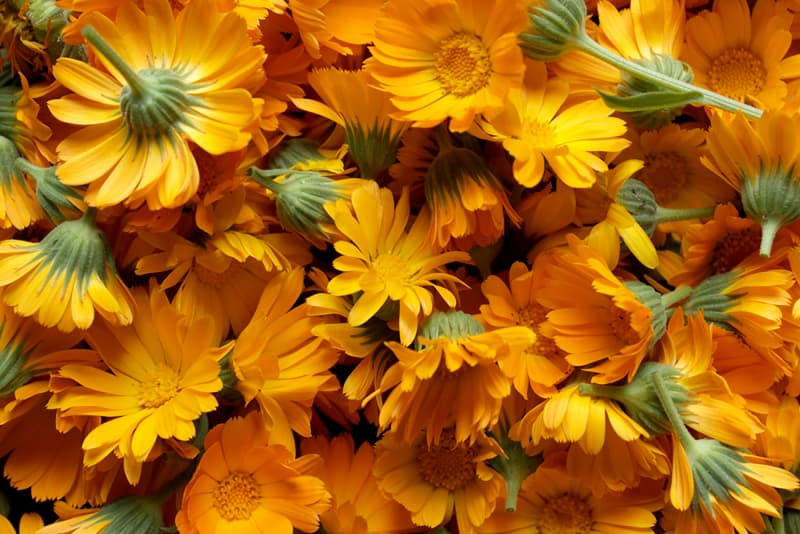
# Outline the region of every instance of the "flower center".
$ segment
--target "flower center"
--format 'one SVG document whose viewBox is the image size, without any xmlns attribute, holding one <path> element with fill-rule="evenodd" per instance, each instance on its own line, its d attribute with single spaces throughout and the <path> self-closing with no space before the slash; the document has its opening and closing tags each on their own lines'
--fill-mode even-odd
<svg viewBox="0 0 800 534">
<path fill-rule="evenodd" d="M 380 255 L 373 260 L 370 272 L 384 285 L 388 282 L 407 282 L 412 278 L 412 273 L 408 266 L 408 262 L 400 256 L 389 253 L 385 253 Z"/>
<path fill-rule="evenodd" d="M 557 147 L 555 140 L 556 136 L 550 124 L 536 121 L 527 123 L 527 134 L 526 141 L 530 146 L 539 150 L 552 150 Z"/>
<path fill-rule="evenodd" d="M 733 48 L 724 51 L 714 59 L 708 72 L 709 85 L 711 89 L 725 96 L 742 101 L 748 96 L 754 96 L 760 93 L 764 85 L 766 77 L 766 71 L 761 60 L 749 50 L 744 48 Z"/>
<path fill-rule="evenodd" d="M 139 385 L 139 403 L 142 407 L 149 408 L 156 408 L 161 406 L 176 396 L 178 392 L 179 381 L 179 377 L 173 369 L 161 364 L 151 371 L 147 376 Z"/>
<path fill-rule="evenodd" d="M 261 497 L 259 486 L 251 475 L 243 473 L 234 472 L 217 484 L 213 491 L 213 504 L 222 518 L 228 521 L 248 519 L 259 504 Z"/>
<path fill-rule="evenodd" d="M 417 462 L 419 472 L 423 479 L 435 487 L 442 488 L 452 491 L 465 487 L 476 478 L 476 465 L 473 460 L 479 448 L 475 445 L 467 447 L 463 443 L 457 444 L 454 437 L 453 429 L 448 429 L 442 432 L 439 444 L 428 446 L 423 442 L 418 445 Z"/>
<path fill-rule="evenodd" d="M 120 96 L 120 108 L 126 124 L 136 136 L 148 138 L 163 136 L 187 122 L 186 112 L 192 104 L 198 104 L 188 93 L 190 86 L 175 72 L 169 69 L 149 68 L 137 72 L 141 85 L 138 90 L 132 89 L 131 85 L 126 85 L 122 88 Z"/>
<path fill-rule="evenodd" d="M 539 524 L 539 532 L 550 534 L 589 534 L 592 530 L 593 521 L 590 507 L 586 501 L 573 495 L 566 493 L 548 499 L 542 509 Z"/>
<path fill-rule="evenodd" d="M 518 326 L 526 326 L 535 330 L 539 324 L 545 321 L 547 311 L 543 306 L 535 302 L 523 307 L 519 308 L 512 313 L 512 318 Z"/>
<path fill-rule="evenodd" d="M 727 233 L 717 242 L 711 255 L 710 268 L 713 274 L 725 273 L 729 272 L 748 256 L 759 249 L 761 238 L 761 234 L 760 227 L 749 228 Z"/>
<path fill-rule="evenodd" d="M 616 337 L 622 341 L 626 345 L 632 345 L 638 342 L 640 338 L 639 334 L 631 327 L 631 316 L 630 312 L 614 307 L 609 312 L 609 324 Z"/>
<path fill-rule="evenodd" d="M 464 32 L 454 34 L 442 41 L 438 49 L 434 54 L 436 76 L 438 80 L 450 94 L 462 97 L 474 94 L 488 84 L 491 72 L 491 63 L 488 51 L 482 41 L 476 35 Z"/>
<path fill-rule="evenodd" d="M 660 153 L 648 154 L 644 157 L 645 163 L 644 167 L 640 172 L 638 178 L 648 186 L 659 205 L 664 205 L 672 201 L 676 198 L 687 182 L 688 166 L 685 158 L 674 152 L 664 152 Z"/>
</svg>

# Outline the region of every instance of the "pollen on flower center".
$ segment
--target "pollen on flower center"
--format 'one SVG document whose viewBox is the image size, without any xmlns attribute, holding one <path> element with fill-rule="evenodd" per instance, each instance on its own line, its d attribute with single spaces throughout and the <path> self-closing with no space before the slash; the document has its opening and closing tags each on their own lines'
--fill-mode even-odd
<svg viewBox="0 0 800 534">
<path fill-rule="evenodd" d="M 195 103 L 188 93 L 190 86 L 173 69 L 143 69 L 137 73 L 139 80 L 136 90 L 130 85 L 123 86 L 120 96 L 120 108 L 126 124 L 135 135 L 150 138 L 166 134 L 186 121 L 185 112 Z"/>
<path fill-rule="evenodd" d="M 254 510 L 258 507 L 261 497 L 259 486 L 251 474 L 234 472 L 218 483 L 213 491 L 213 504 L 222 518 L 228 521 L 243 520 L 249 518 Z"/>
<path fill-rule="evenodd" d="M 480 38 L 473 34 L 458 31 L 441 42 L 439 48 L 434 54 L 436 77 L 448 92 L 461 97 L 473 94 L 488 85 L 492 68 L 489 53 Z"/>
<path fill-rule="evenodd" d="M 179 381 L 179 375 L 171 368 L 161 364 L 148 374 L 148 376 L 139 384 L 139 401 L 140 405 L 146 408 L 156 408 L 164 404 L 176 396 L 178 391 Z"/>
<path fill-rule="evenodd" d="M 639 341 L 640 337 L 638 333 L 631 327 L 631 316 L 630 312 L 615 307 L 609 311 L 609 324 L 617 338 L 627 345 L 632 345 Z"/>
<path fill-rule="evenodd" d="M 713 90 L 723 95 L 742 101 L 749 95 L 757 95 L 763 88 L 766 78 L 766 70 L 761 60 L 750 50 L 743 48 L 733 48 L 724 51 L 714 59 L 708 72 L 709 87 Z"/>
<path fill-rule="evenodd" d="M 527 122 L 527 135 L 526 140 L 532 148 L 539 150 L 551 150 L 556 148 L 554 141 L 556 137 L 552 127 L 548 124 L 534 121 L 534 122 Z"/>
<path fill-rule="evenodd" d="M 564 493 L 546 501 L 541 512 L 539 524 L 539 532 L 551 534 L 589 534 L 592 530 L 593 523 L 590 506 L 582 499 L 568 493 Z"/>
<path fill-rule="evenodd" d="M 512 317 L 516 324 L 520 326 L 526 326 L 535 329 L 541 323 L 545 321 L 547 311 L 544 307 L 537 303 L 532 303 L 524 307 L 519 308 L 513 312 Z"/>
<path fill-rule="evenodd" d="M 759 249 L 761 238 L 761 234 L 760 227 L 753 227 L 745 229 L 726 233 L 716 244 L 711 255 L 710 268 L 713 274 L 728 273 L 737 265 L 748 256 Z"/>
<path fill-rule="evenodd" d="M 658 204 L 663 205 L 675 199 L 686 184 L 688 168 L 685 158 L 674 152 L 661 152 L 663 153 L 647 154 L 644 159 L 645 163 L 637 178 L 646 184 L 653 194 Z"/>
<path fill-rule="evenodd" d="M 456 443 L 453 429 L 443 431 L 439 444 L 428 447 L 424 442 L 418 446 L 417 461 L 419 472 L 423 479 L 435 487 L 443 488 L 453 491 L 464 487 L 476 478 L 476 464 L 472 461 L 477 451 L 477 445 L 467 446 L 462 443 Z"/>
<path fill-rule="evenodd" d="M 379 255 L 372 263 L 371 268 L 372 273 L 385 283 L 387 280 L 400 281 L 409 281 L 413 274 L 409 268 L 408 263 L 403 257 L 388 253 Z"/>
</svg>

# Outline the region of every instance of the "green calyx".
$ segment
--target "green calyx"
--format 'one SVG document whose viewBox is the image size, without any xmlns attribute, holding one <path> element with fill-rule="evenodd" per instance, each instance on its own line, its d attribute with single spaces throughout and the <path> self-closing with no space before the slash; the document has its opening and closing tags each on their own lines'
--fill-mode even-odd
<svg viewBox="0 0 800 534">
<path fill-rule="evenodd" d="M 583 0 L 544 0 L 531 2 L 528 8 L 529 24 L 525 31 L 520 34 L 520 46 L 527 57 L 540 61 L 552 61 L 557 59 L 567 52 L 577 47 L 578 40 L 586 37 L 585 22 L 587 15 L 586 7 Z"/>
<path fill-rule="evenodd" d="M 163 499 L 158 496 L 127 496 L 103 506 L 95 513 L 85 521 L 86 526 L 109 522 L 102 531 L 117 534 L 160 534 L 163 526 L 162 513 L 162 507 Z"/>
<path fill-rule="evenodd" d="M 687 315 L 693 315 L 702 311 L 706 320 L 726 330 L 731 330 L 735 320 L 725 312 L 736 302 L 736 297 L 727 295 L 722 292 L 736 279 L 737 271 L 710 276 L 702 281 L 692 290 L 690 295 L 683 305 L 683 309 Z"/>
<path fill-rule="evenodd" d="M 15 160 L 14 167 L 20 174 L 24 172 L 36 182 L 36 197 L 39 204 L 50 220 L 57 223 L 62 222 L 66 219 L 65 214 L 74 215 L 78 213 L 78 208 L 82 203 L 82 196 L 78 190 L 62 183 L 56 175 L 57 166 L 43 168 L 33 165 L 25 159 L 20 157 Z"/>
<path fill-rule="evenodd" d="M 63 54 L 64 50 L 68 47 L 61 38 L 61 32 L 69 21 L 69 11 L 59 8 L 56 4 L 56 0 L 28 0 L 25 15 L 32 27 L 34 35 L 37 41 L 45 45 L 52 60 L 54 60 Z"/>
<path fill-rule="evenodd" d="M 451 202 L 457 205 L 461 204 L 460 198 L 468 180 L 472 180 L 481 185 L 499 187 L 497 180 L 482 157 L 470 149 L 450 146 L 440 146 L 440 151 L 431 164 L 426 174 L 424 184 L 425 195 L 428 202 L 440 204 L 446 206 Z"/>
<path fill-rule="evenodd" d="M 475 318 L 468 314 L 458 310 L 453 310 L 444 312 L 434 312 L 422 325 L 420 329 L 419 335 L 424 338 L 431 340 L 446 337 L 452 340 L 456 341 L 462 338 L 482 333 L 486 330 Z M 422 348 L 417 341 L 417 351 Z"/>
<path fill-rule="evenodd" d="M 667 314 L 660 294 L 648 285 L 638 281 L 626 281 L 623 285 L 636 295 L 637 299 L 644 305 L 650 309 L 652 315 L 651 319 L 651 323 L 653 331 L 653 336 L 649 344 L 649 348 L 652 348 L 657 341 L 662 337 L 666 329 L 667 319 Z"/>
<path fill-rule="evenodd" d="M 623 83 L 617 86 L 617 95 L 598 91 L 608 106 L 618 111 L 626 112 L 628 116 L 637 126 L 647 129 L 656 129 L 671 123 L 674 118 L 679 115 L 683 107 L 700 99 L 702 95 L 696 91 L 677 92 L 672 90 L 664 90 L 658 85 L 623 72 L 622 77 Z M 693 73 L 687 64 L 668 55 L 657 54 L 653 58 L 636 60 L 638 64 L 666 76 L 689 83 L 693 81 Z"/>
<path fill-rule="evenodd" d="M 90 209 L 80 219 L 63 222 L 45 236 L 43 240 L 35 246 L 39 251 L 34 261 L 42 259 L 43 267 L 47 269 L 46 283 L 63 274 L 63 295 L 69 288 L 70 281 L 75 278 L 78 293 L 84 293 L 92 275 L 97 275 L 103 282 L 107 282 L 109 271 L 116 273 L 116 268 L 110 246 L 104 234 L 94 223 L 96 209 Z"/>
<path fill-rule="evenodd" d="M 658 225 L 665 222 L 698 218 L 713 216 L 715 207 L 680 209 L 666 208 L 659 206 L 653 194 L 646 184 L 635 178 L 629 178 L 622 186 L 614 199 L 624 206 L 648 235 L 652 237 Z"/>
<path fill-rule="evenodd" d="M 690 401 L 689 391 L 674 380 L 680 376 L 680 372 L 671 366 L 655 362 L 645 362 L 640 367 L 632 381 L 626 384 L 618 385 L 608 385 L 588 383 L 584 383 L 579 386 L 579 392 L 584 395 L 607 398 L 619 402 L 631 418 L 644 428 L 651 437 L 669 433 L 672 427 L 669 419 L 662 406 L 652 380 L 653 374 L 659 374 L 663 380 L 666 390 L 672 401 L 679 409 Z"/>
<path fill-rule="evenodd" d="M 16 141 L 19 136 L 21 126 L 17 118 L 17 103 L 23 94 L 17 85 L 4 85 L 0 87 L 0 136 L 10 139 L 12 141 Z"/>
<path fill-rule="evenodd" d="M 519 442 L 511 439 L 506 435 L 501 435 L 497 441 L 504 451 L 504 456 L 497 456 L 487 462 L 491 467 L 501 474 L 505 480 L 507 493 L 505 506 L 505 510 L 509 512 L 516 511 L 518 495 L 524 480 L 537 469 L 543 460 L 541 455 L 531 457 L 526 454 L 524 449 Z"/>
<path fill-rule="evenodd" d="M 199 101 L 188 93 L 192 86 L 184 81 L 179 74 L 170 69 L 152 68 L 135 71 L 118 55 L 93 27 L 87 26 L 81 32 L 88 42 L 119 71 L 127 83 L 122 89 L 120 97 L 120 107 L 126 124 L 138 138 L 156 138 L 172 135 L 174 130 L 187 123 L 186 113 L 190 106 L 198 105 Z"/>
<path fill-rule="evenodd" d="M 325 238 L 321 225 L 332 221 L 324 208 L 325 203 L 346 198 L 345 192 L 338 182 L 316 171 L 295 171 L 287 168 L 267 170 L 251 167 L 248 173 L 249 177 L 274 193 L 278 218 L 284 227 L 297 232 L 311 239 Z"/>
<path fill-rule="evenodd" d="M 0 349 L 0 396 L 6 397 L 13 394 L 15 390 L 29 382 L 33 375 L 33 371 L 26 365 L 30 356 L 32 351 L 32 347 L 28 347 L 25 339 L 19 339 L 16 335 L 9 340 L 8 344 Z M 0 326 L 0 335 L 7 326 L 4 324 Z"/>
<path fill-rule="evenodd" d="M 320 152 L 318 143 L 309 139 L 301 138 L 294 138 L 283 143 L 276 149 L 269 154 L 270 157 L 268 166 L 268 170 L 294 170 L 295 166 L 314 161 L 323 160 L 327 158 Z"/>
<path fill-rule="evenodd" d="M 800 219 L 800 182 L 793 166 L 786 169 L 779 164 L 766 169 L 762 161 L 758 173 L 754 176 L 745 176 L 742 182 L 741 196 L 743 209 L 749 217 L 761 225 L 762 229 L 762 236 L 760 254 L 766 258 L 770 255 L 774 239 L 779 229 Z"/>
<path fill-rule="evenodd" d="M 21 171 L 15 165 L 16 160 L 20 157 L 19 151 L 11 139 L 4 136 L 0 136 L 0 181 L 5 189 L 9 189 L 12 181 L 16 181 L 23 189 L 28 189 Z"/>
<path fill-rule="evenodd" d="M 400 135 L 392 133 L 392 129 L 389 124 L 381 127 L 376 119 L 372 126 L 365 130 L 357 124 L 346 123 L 344 127 L 345 135 L 345 142 L 348 146 L 348 151 L 351 157 L 358 167 L 362 177 L 368 179 L 375 179 L 395 161 L 400 139 Z"/>
</svg>

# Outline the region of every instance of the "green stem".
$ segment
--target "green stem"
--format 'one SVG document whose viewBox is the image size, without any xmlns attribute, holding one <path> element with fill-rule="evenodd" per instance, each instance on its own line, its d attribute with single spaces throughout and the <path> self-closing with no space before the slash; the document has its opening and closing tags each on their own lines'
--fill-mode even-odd
<svg viewBox="0 0 800 534">
<path fill-rule="evenodd" d="M 98 210 L 96 207 L 89 207 L 86 211 L 81 218 L 81 220 L 86 222 L 94 226 Z"/>
<path fill-rule="evenodd" d="M 284 185 L 275 181 L 275 170 L 273 169 L 268 171 L 255 167 L 251 167 L 248 172 L 249 177 L 262 186 L 277 194 L 281 189 L 285 187 Z M 286 169 L 287 174 L 293 172 L 289 169 Z"/>
<path fill-rule="evenodd" d="M 716 206 L 712 206 L 703 208 L 667 208 L 659 206 L 656 212 L 656 218 L 658 224 L 669 221 L 685 220 L 697 218 L 712 217 L 714 214 Z"/>
<path fill-rule="evenodd" d="M 681 92 L 695 91 L 702 94 L 702 103 L 733 112 L 741 111 L 746 116 L 752 119 L 759 119 L 763 112 L 759 109 L 724 96 L 709 90 L 662 74 L 613 53 L 600 45 L 585 34 L 574 40 L 578 49 L 640 79 L 670 90 Z"/>
<path fill-rule="evenodd" d="M 22 157 L 18 157 L 15 162 L 14 166 L 17 171 L 27 174 L 36 180 L 36 174 L 43 169 L 31 163 L 26 159 Z"/>
<path fill-rule="evenodd" d="M 611 399 L 619 402 L 623 402 L 624 395 L 620 395 L 620 387 L 602 384 L 587 383 L 583 383 L 578 386 L 579 393 L 582 395 L 598 397 Z"/>
<path fill-rule="evenodd" d="M 105 40 L 92 26 L 85 26 L 81 32 L 84 38 L 105 58 L 118 70 L 128 83 L 131 90 L 134 94 L 141 95 L 146 94 L 148 89 L 148 85 L 122 58 Z"/>
<path fill-rule="evenodd" d="M 665 308 L 668 308 L 690 296 L 692 292 L 693 288 L 690 286 L 681 286 L 672 291 L 661 296 L 662 303 Z"/>
<path fill-rule="evenodd" d="M 761 222 L 762 234 L 759 252 L 762 257 L 770 257 L 772 246 L 777 233 L 780 229 L 782 227 L 780 218 L 776 217 L 768 217 Z"/>
<path fill-rule="evenodd" d="M 651 375 L 651 380 L 657 396 L 673 428 L 684 447 L 688 452 L 694 445 L 695 440 L 688 431 L 678 410 L 667 390 L 662 377 L 658 372 Z"/>
</svg>

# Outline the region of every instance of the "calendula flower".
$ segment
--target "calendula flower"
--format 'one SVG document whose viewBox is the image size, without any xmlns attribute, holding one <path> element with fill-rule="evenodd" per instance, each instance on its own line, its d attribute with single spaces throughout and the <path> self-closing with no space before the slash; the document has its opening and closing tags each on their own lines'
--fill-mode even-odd
<svg viewBox="0 0 800 534">
<path fill-rule="evenodd" d="M 203 455 L 194 474 L 184 490 L 176 522 L 180 532 L 187 534 L 212 534 L 226 530 L 250 534 L 268 531 L 278 534 L 290 534 L 296 529 L 306 533 L 316 532 L 319 526 L 319 515 L 328 509 L 330 496 L 322 480 L 306 473 L 318 459 L 311 456 L 297 458 L 285 448 L 272 442 L 258 412 L 252 412 L 243 418 L 235 417 L 213 428 L 206 436 Z"/>
<path fill-rule="evenodd" d="M 263 83 L 263 74 L 258 68 L 265 58 L 262 48 L 251 44 L 243 20 L 233 13 L 220 14 L 211 0 L 190 3 L 175 16 L 167 0 L 146 0 L 143 12 L 131 2 L 118 8 L 115 22 L 96 11 L 82 16 L 86 26 L 82 32 L 108 73 L 86 63 L 67 58 L 60 58 L 53 70 L 57 80 L 74 93 L 47 103 L 59 121 L 84 126 L 58 144 L 58 156 L 63 162 L 58 171 L 59 178 L 67 185 L 88 185 L 85 201 L 92 206 L 109 206 L 124 202 L 135 207 L 145 201 L 151 209 L 182 206 L 197 192 L 199 181 L 198 167 L 189 147 L 188 139 L 214 155 L 242 149 L 252 137 L 246 130 L 260 112 L 261 101 L 253 99 L 250 92 Z M 212 51 L 217 60 L 213 63 L 201 62 Z"/>
<path fill-rule="evenodd" d="M 416 127 L 433 127 L 450 117 L 450 130 L 465 131 L 478 113 L 495 114 L 503 108 L 503 97 L 509 90 L 520 86 L 524 70 L 521 51 L 517 45 L 517 35 L 525 26 L 524 3 L 516 0 L 503 2 L 495 0 L 473 3 L 462 0 L 389 0 L 375 24 L 374 44 L 369 48 L 373 58 L 367 61 L 367 69 L 378 83 L 378 88 L 392 94 L 392 102 L 398 109 L 397 118 L 413 122 Z"/>
<path fill-rule="evenodd" d="M 219 360 L 233 347 L 233 342 L 220 346 L 220 338 L 215 338 L 211 320 L 208 316 L 181 314 L 158 287 L 151 287 L 149 293 L 141 287 L 133 291 L 136 308 L 132 326 L 114 327 L 106 322 L 98 322 L 87 335 L 90 346 L 98 352 L 108 370 L 80 364 L 67 364 L 60 369 L 59 376 L 74 381 L 75 385 L 61 389 L 50 400 L 48 407 L 61 410 L 64 416 L 93 416 L 105 419 L 84 438 L 83 447 L 86 452 L 84 463 L 88 466 L 95 465 L 114 452 L 124 459 L 127 479 L 134 485 L 139 478 L 142 463 L 146 461 L 159 439 L 191 440 L 195 435 L 194 420 L 218 406 L 214 394 L 222 388 Z"/>
<path fill-rule="evenodd" d="M 402 506 L 395 500 L 389 498 L 377 487 L 377 480 L 373 472 L 375 453 L 373 446 L 368 443 L 363 443 L 356 449 L 351 434 L 341 434 L 330 440 L 320 436 L 301 442 L 302 454 L 315 454 L 320 456 L 321 462 L 316 463 L 309 473 L 323 481 L 331 495 L 331 508 L 320 516 L 321 527 L 330 534 L 401 534 L 418 530 L 412 522 L 409 511 Z"/>
<path fill-rule="evenodd" d="M 229 362 L 237 380 L 233 386 L 242 394 L 246 405 L 255 400 L 264 417 L 264 424 L 270 430 L 272 442 L 280 444 L 294 453 L 295 448 L 294 432 L 306 437 L 311 437 L 311 407 L 319 390 L 334 390 L 339 386 L 329 369 L 338 361 L 339 352 L 322 339 L 311 333 L 314 327 L 324 322 L 322 318 L 308 316 L 306 304 L 293 307 L 303 289 L 303 270 L 297 268 L 272 278 L 264 289 L 250 321 L 238 337 Z"/>
<path fill-rule="evenodd" d="M 551 462 L 541 466 L 524 482 L 520 493 L 518 509 L 513 512 L 498 510 L 477 530 L 480 534 L 512 534 L 518 532 L 561 532 L 590 533 L 613 532 L 629 534 L 651 532 L 656 522 L 653 511 L 660 496 L 655 491 L 641 492 L 636 490 L 624 493 L 609 493 L 599 496 L 592 493 L 587 476 L 570 476 L 563 467 Z"/>
<path fill-rule="evenodd" d="M 547 310 L 547 328 L 552 328 L 557 346 L 566 352 L 566 362 L 597 374 L 591 380 L 597 383 L 610 383 L 626 376 L 630 380 L 650 349 L 663 332 L 666 321 L 660 299 L 653 289 L 635 282 L 624 283 L 612 273 L 602 256 L 573 236 L 568 236 L 569 249 L 557 250 L 542 260 L 544 287 L 536 298 Z"/>
<path fill-rule="evenodd" d="M 121 324 L 129 324 L 132 319 L 132 303 L 130 293 L 118 276 L 109 245 L 104 234 L 94 224 L 96 210 L 91 209 L 79 219 L 62 223 L 48 233 L 41 242 L 35 243 L 12 239 L 0 242 L 0 286 L 5 288 L 2 293 L 3 301 L 22 316 L 35 316 L 37 321 L 46 326 L 55 326 L 68 333 L 76 328 L 85 329 L 94 323 L 96 313 L 108 320 Z"/>
<path fill-rule="evenodd" d="M 619 200 L 618 196 L 626 181 L 644 167 L 644 161 L 632 159 L 621 162 L 605 172 L 598 174 L 597 180 L 590 189 L 580 189 L 575 191 L 575 218 L 581 225 L 592 226 L 585 240 L 588 245 L 602 254 L 610 268 L 615 268 L 619 261 L 621 241 L 641 264 L 649 268 L 655 268 L 658 264 L 658 257 L 654 246 L 647 232 L 627 209 L 624 203 Z"/>
<path fill-rule="evenodd" d="M 741 194 L 742 205 L 747 215 L 762 226 L 760 254 L 765 257 L 770 255 L 774 238 L 780 228 L 800 219 L 800 180 L 796 174 L 796 165 L 800 156 L 800 145 L 794 137 L 785 135 L 785 131 L 792 131 L 800 125 L 800 114 L 767 111 L 762 118 L 753 123 L 740 114 L 728 119 L 715 114 L 711 119 L 711 125 L 707 140 L 710 156 L 702 158 L 703 164 L 725 180 Z"/>
<path fill-rule="evenodd" d="M 597 173 L 609 169 L 597 152 L 619 152 L 631 143 L 622 137 L 627 127 L 622 119 L 610 116 L 613 112 L 598 97 L 573 103 L 567 101 L 570 91 L 568 83 L 558 78 L 548 78 L 544 64 L 527 62 L 526 80 L 522 88 L 508 91 L 506 105 L 500 113 L 480 120 L 479 125 L 485 134 L 494 140 L 499 141 L 514 159 L 513 168 L 515 179 L 524 187 L 534 187 L 543 179 L 546 162 L 558 178 L 570 187 L 588 188 L 595 182 Z"/>
<path fill-rule="evenodd" d="M 142 275 L 165 272 L 170 272 L 161 283 L 163 289 L 178 287 L 175 302 L 179 309 L 206 313 L 213 321 L 216 335 L 222 339 L 232 330 L 234 334 L 239 334 L 249 321 L 257 305 L 259 296 L 274 271 L 281 271 L 308 261 L 308 253 L 306 244 L 294 235 L 283 233 L 274 233 L 258 236 L 243 232 L 232 230 L 209 237 L 201 244 L 194 243 L 171 232 L 158 233 L 140 232 L 139 238 L 156 249 L 152 253 L 140 255 L 136 263 L 136 273 Z"/>
<path fill-rule="evenodd" d="M 341 255 L 333 261 L 333 267 L 342 272 L 328 283 L 328 292 L 337 296 L 360 294 L 347 317 L 352 327 L 361 325 L 374 316 L 387 301 L 399 303 L 399 327 L 401 343 L 408 345 L 415 339 L 420 314 L 427 316 L 433 312 L 433 296 L 430 290 L 435 290 L 448 305 L 455 306 L 455 297 L 450 290 L 437 284 L 441 282 L 458 283 L 458 278 L 441 270 L 445 264 L 458 261 L 469 262 L 469 254 L 459 251 L 439 253 L 427 239 L 431 217 L 424 210 L 409 227 L 409 204 L 407 191 L 402 194 L 396 205 L 389 190 L 379 188 L 376 183 L 370 182 L 352 192 L 351 204 L 341 199 L 324 207 L 344 239 L 334 241 L 334 248 Z"/>
<path fill-rule="evenodd" d="M 787 93 L 785 79 L 796 78 L 800 71 L 787 57 L 792 39 L 790 31 L 792 17 L 783 6 L 771 1 L 760 1 L 755 3 L 752 13 L 746 0 L 719 0 L 714 2 L 712 11 L 704 11 L 687 22 L 686 29 L 687 44 L 682 56 L 691 67 L 695 77 L 695 83 L 728 97 L 744 102 L 749 102 L 768 109 L 779 109 Z"/>
<path fill-rule="evenodd" d="M 498 366 L 498 362 L 532 344 L 536 337 L 527 327 L 513 326 L 486 332 L 481 324 L 471 316 L 460 311 L 434 313 L 423 325 L 414 350 L 394 341 L 386 344 L 393 351 L 398 361 L 386 371 L 381 384 L 381 393 L 393 388 L 380 407 L 379 422 L 382 428 L 391 428 L 409 442 L 421 431 L 425 429 L 428 443 L 438 443 L 443 431 L 452 425 L 456 441 L 474 441 L 484 430 L 498 422 L 502 399 L 510 393 L 510 380 Z"/>
<path fill-rule="evenodd" d="M 344 141 L 348 146 L 348 152 L 358 166 L 361 177 L 374 179 L 394 162 L 400 137 L 407 127 L 408 123 L 391 119 L 390 115 L 396 111 L 389 99 L 389 95 L 370 86 L 371 81 L 368 73 L 364 70 L 354 71 L 346 71 L 335 68 L 315 69 L 308 76 L 308 82 L 323 102 L 307 99 L 293 99 L 294 104 L 300 108 L 329 119 L 344 129 Z"/>
<path fill-rule="evenodd" d="M 433 528 L 445 524 L 455 514 L 459 532 L 474 534 L 476 530 L 492 512 L 503 485 L 502 476 L 487 465 L 486 461 L 501 453 L 501 448 L 494 442 L 483 436 L 470 445 L 456 440 L 452 429 L 445 429 L 438 444 L 429 444 L 421 433 L 410 442 L 393 432 L 385 434 L 376 446 L 376 457 L 373 471 L 379 488 L 410 511 L 415 524 Z"/>
<path fill-rule="evenodd" d="M 294 0 L 290 8 L 291 14 L 307 52 L 314 59 L 320 59 L 326 51 L 326 57 L 332 57 L 331 51 L 343 55 L 352 55 L 357 48 L 346 45 L 362 45 L 371 42 L 375 26 L 375 22 L 379 15 L 384 0 L 356 0 L 347 4 L 331 0 Z"/>
<path fill-rule="evenodd" d="M 481 285 L 481 290 L 488 302 L 480 307 L 482 319 L 492 328 L 501 328 L 513 326 L 523 326 L 529 328 L 535 335 L 534 341 L 521 351 L 513 352 L 499 363 L 501 369 L 512 378 L 514 387 L 526 399 L 530 388 L 540 396 L 548 396 L 555 393 L 555 387 L 571 373 L 573 367 L 564 359 L 565 353 L 557 347 L 544 326 L 547 310 L 536 301 L 536 295 L 542 287 L 543 281 L 540 270 L 530 269 L 521 262 L 515 262 L 511 267 L 508 274 L 508 285 L 495 275 L 489 276 Z"/>
</svg>

